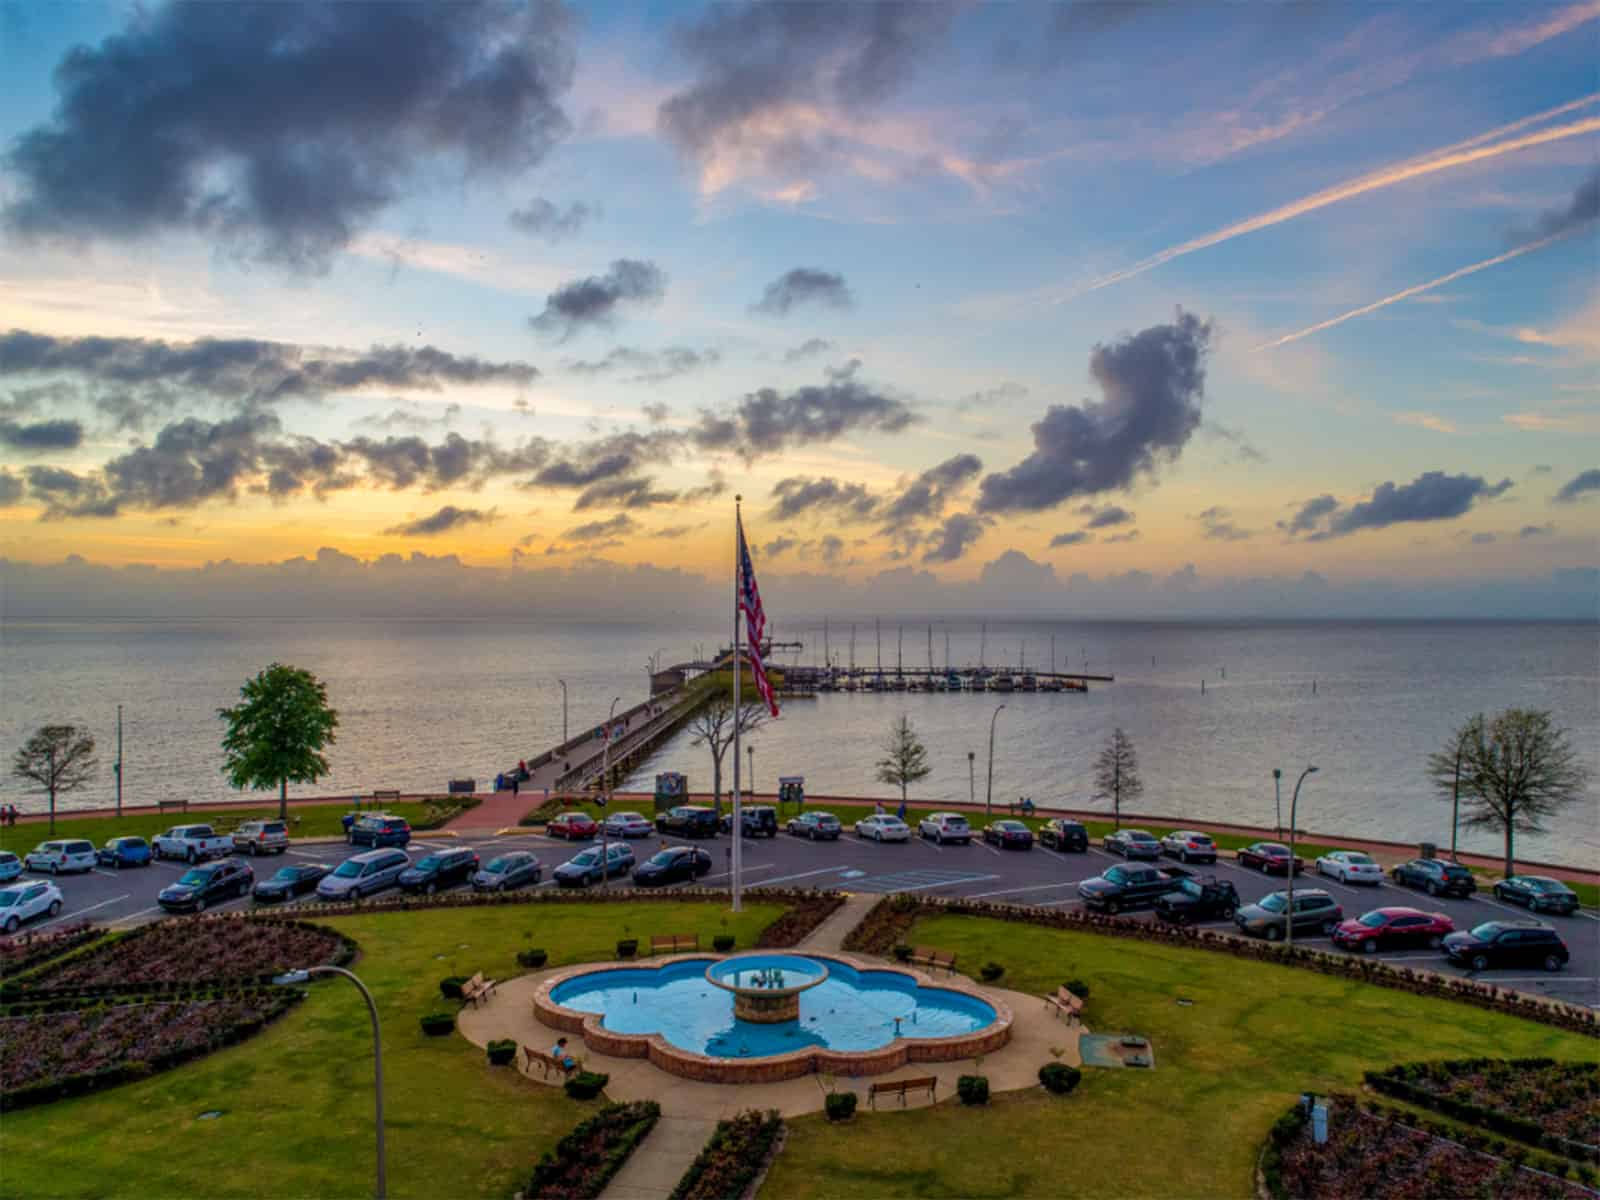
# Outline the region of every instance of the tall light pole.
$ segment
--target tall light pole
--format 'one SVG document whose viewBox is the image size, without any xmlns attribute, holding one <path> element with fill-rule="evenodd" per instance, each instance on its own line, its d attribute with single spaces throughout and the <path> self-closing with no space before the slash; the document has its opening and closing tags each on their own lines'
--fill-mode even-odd
<svg viewBox="0 0 1600 1200">
<path fill-rule="evenodd" d="M 1282 837 L 1281 802 L 1281 783 L 1282 771 L 1278 768 L 1274 768 L 1272 773 L 1275 787 L 1275 824 L 1276 836 Z"/>
<path fill-rule="evenodd" d="M 122 724 L 123 704 L 117 704 L 117 755 L 114 770 L 116 782 L 116 814 L 119 819 L 122 814 L 123 782 L 123 731 Z"/>
<path fill-rule="evenodd" d="M 1454 764 L 1452 799 L 1452 821 L 1451 860 L 1458 863 L 1457 847 L 1459 820 L 1459 797 L 1463 748 L 1467 735 L 1471 730 L 1470 726 L 1458 735 Z"/>
<path fill-rule="evenodd" d="M 567 685 L 565 679 L 558 679 L 562 694 L 562 709 L 563 733 L 562 744 L 564 749 L 569 739 L 568 734 L 568 722 Z"/>
<path fill-rule="evenodd" d="M 969 764 L 969 799 L 971 806 L 975 807 L 975 751 L 969 750 L 968 754 Z"/>
<path fill-rule="evenodd" d="M 379 1019 L 377 1008 L 370 992 L 356 975 L 340 967 L 324 965 L 286 972 L 275 977 L 272 982 L 281 985 L 296 985 L 304 983 L 313 975 L 332 974 L 347 978 L 359 989 L 367 1005 L 372 1025 L 375 1073 L 376 1167 L 376 1200 L 386 1200 L 386 1178 L 382 1064 Z"/>
<path fill-rule="evenodd" d="M 991 720 L 991 727 L 989 739 L 989 746 L 986 794 L 986 820 L 992 815 L 992 792 L 995 728 L 996 722 L 999 714 L 1007 705 L 1001 704 L 996 708 Z"/>
<path fill-rule="evenodd" d="M 755 749 L 753 743 L 746 747 L 749 764 L 749 793 L 752 805 L 754 804 L 756 793 L 753 761 Z"/>
<path fill-rule="evenodd" d="M 1291 800 L 1291 815 L 1289 835 L 1289 845 L 1290 855 L 1287 868 L 1288 882 L 1288 903 L 1286 925 L 1286 946 L 1292 948 L 1293 939 L 1294 897 L 1294 854 L 1297 823 L 1297 804 L 1300 788 L 1307 776 L 1318 771 L 1317 767 L 1308 765 L 1297 780 Z"/>
<path fill-rule="evenodd" d="M 606 828 L 606 821 L 609 817 L 609 803 L 611 791 L 610 760 L 609 752 L 614 730 L 614 714 L 616 705 L 620 702 L 620 696 L 613 699 L 608 715 L 603 747 L 602 806 L 605 810 L 600 826 L 602 847 L 601 862 L 601 888 L 607 890 L 609 882 L 608 838 Z"/>
</svg>

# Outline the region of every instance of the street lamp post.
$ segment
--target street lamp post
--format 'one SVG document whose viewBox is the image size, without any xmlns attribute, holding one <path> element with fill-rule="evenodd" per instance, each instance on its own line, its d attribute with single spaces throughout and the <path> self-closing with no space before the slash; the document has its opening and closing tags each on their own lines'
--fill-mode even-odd
<svg viewBox="0 0 1600 1200">
<path fill-rule="evenodd" d="M 971 805 L 975 807 L 975 751 L 968 751 L 969 766 L 969 800 Z"/>
<path fill-rule="evenodd" d="M 1458 737 L 1454 763 L 1452 798 L 1452 823 L 1451 856 L 1452 862 L 1458 862 L 1457 852 L 1459 819 L 1459 798 L 1463 747 L 1468 731 L 1464 730 Z M 119 760 L 120 758 L 120 740 L 119 742 Z"/>
<path fill-rule="evenodd" d="M 1288 905 L 1286 915 L 1286 947 L 1292 948 L 1293 938 L 1295 855 L 1295 841 L 1297 825 L 1297 804 L 1300 788 L 1307 776 L 1318 771 L 1317 767 L 1308 765 L 1297 780 L 1291 800 L 1291 814 L 1289 836 L 1289 848 L 1290 854 L 1287 867 L 1288 885 Z"/>
<path fill-rule="evenodd" d="M 569 739 L 568 732 L 568 724 L 567 685 L 564 679 L 559 679 L 562 695 L 562 709 L 563 731 L 562 745 L 564 749 Z"/>
<path fill-rule="evenodd" d="M 992 789 L 995 733 L 995 727 L 999 713 L 1005 708 L 1006 704 L 999 704 L 991 718 L 991 727 L 989 739 L 989 746 L 986 794 L 986 819 L 990 818 L 992 811 Z"/>
<path fill-rule="evenodd" d="M 272 982 L 281 985 L 295 985 L 304 983 L 313 975 L 333 974 L 347 978 L 359 989 L 366 1003 L 371 1021 L 373 1037 L 375 1076 L 376 1164 L 376 1200 L 386 1200 L 386 1177 L 382 1063 L 379 1018 L 377 1008 L 369 990 L 355 974 L 340 967 L 324 965 L 290 971 L 276 976 Z"/>
<path fill-rule="evenodd" d="M 1281 781 L 1282 773 L 1280 768 L 1274 768 L 1272 773 L 1275 787 L 1275 824 L 1276 836 L 1282 838 L 1281 801 Z"/>
<path fill-rule="evenodd" d="M 620 702 L 620 696 L 613 698 L 608 715 L 603 746 L 602 807 L 605 811 L 600 825 L 602 846 L 601 863 L 601 889 L 608 889 L 610 876 L 606 822 L 610 816 L 609 803 L 611 792 L 610 757 L 609 751 L 614 731 L 614 715 L 616 704 Z"/>
<path fill-rule="evenodd" d="M 117 755 L 114 767 L 116 786 L 116 815 L 120 819 L 122 815 L 123 787 L 123 704 L 117 704 Z"/>
<path fill-rule="evenodd" d="M 756 796 L 754 769 L 753 762 L 755 748 L 752 742 L 746 747 L 749 766 L 749 790 L 750 802 L 754 804 Z"/>
</svg>

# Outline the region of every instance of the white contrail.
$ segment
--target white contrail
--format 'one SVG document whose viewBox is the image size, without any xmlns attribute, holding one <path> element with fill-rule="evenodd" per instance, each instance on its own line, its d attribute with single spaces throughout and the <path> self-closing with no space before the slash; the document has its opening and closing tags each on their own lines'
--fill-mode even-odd
<svg viewBox="0 0 1600 1200">
<path fill-rule="evenodd" d="M 1254 347 L 1253 352 L 1273 349 L 1304 338 L 1478 272 L 1495 266 L 1540 249 L 1569 236 L 1584 226 L 1578 226 L 1519 247 L 1486 260 L 1459 269 L 1438 278 L 1408 288 L 1379 300 Z"/>
<path fill-rule="evenodd" d="M 1122 270 L 1106 275 L 1067 295 L 1064 299 L 1130 279 L 1187 254 L 1269 227 L 1347 199 L 1433 173 L 1584 134 L 1600 132 L 1600 117 L 1591 117 L 1494 143 L 1464 148 L 1446 148 L 1359 177 L 1164 250 Z"/>
<path fill-rule="evenodd" d="M 1510 134 L 1531 126 L 1600 102 L 1600 91 L 1520 119 L 1420 156 L 1421 161 L 1467 149 Z"/>
</svg>

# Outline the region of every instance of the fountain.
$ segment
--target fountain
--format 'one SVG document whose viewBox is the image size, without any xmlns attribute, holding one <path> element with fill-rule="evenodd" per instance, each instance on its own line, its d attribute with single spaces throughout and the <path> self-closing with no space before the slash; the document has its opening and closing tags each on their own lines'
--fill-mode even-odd
<svg viewBox="0 0 1600 1200">
<path fill-rule="evenodd" d="M 815 960 L 793 955 L 741 955 L 706 967 L 705 978 L 714 986 L 733 993 L 735 1018 L 757 1024 L 776 1024 L 800 1019 L 800 994 L 825 982 L 829 976 L 829 967 Z"/>
</svg>

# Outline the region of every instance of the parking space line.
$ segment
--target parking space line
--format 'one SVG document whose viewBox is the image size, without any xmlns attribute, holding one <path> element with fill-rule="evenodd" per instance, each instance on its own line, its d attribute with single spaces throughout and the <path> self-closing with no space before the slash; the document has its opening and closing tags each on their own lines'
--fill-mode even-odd
<svg viewBox="0 0 1600 1200">
<path fill-rule="evenodd" d="M 131 893 L 100 902 L 85 909 L 63 914 L 40 923 L 33 928 L 41 929 L 63 921 L 81 917 L 88 913 L 111 904 L 118 903 L 131 897 Z"/>
<path fill-rule="evenodd" d="M 115 919 L 111 924 L 115 924 L 132 921 L 137 918 L 147 914 L 159 911 L 159 905 L 135 911 L 134 912 Z"/>
<path fill-rule="evenodd" d="M 971 895 L 967 899 L 976 899 L 1057 888 L 1076 886 L 1079 881 L 1073 880 L 992 891 Z"/>
<path fill-rule="evenodd" d="M 817 875 L 842 872 L 853 868 L 848 864 L 835 867 L 828 867 L 800 873 L 762 881 L 764 885 L 771 885 L 796 879 L 805 878 Z"/>
<path fill-rule="evenodd" d="M 772 869 L 776 869 L 777 863 L 768 863 L 751 866 L 741 865 L 741 876 L 755 871 L 760 871 Z M 702 880 L 716 879 L 731 876 L 732 870 L 703 876 Z"/>
<path fill-rule="evenodd" d="M 1080 897 L 1069 897 L 1064 899 L 1042 902 L 1035 905 L 1037 907 L 1049 907 L 1083 903 Z"/>
<path fill-rule="evenodd" d="M 1480 982 L 1503 983 L 1535 982 L 1554 983 L 1590 983 L 1596 981 L 1595 977 L 1572 977 L 1563 975 L 1559 973 L 1528 977 L 1503 977 L 1479 973 L 1476 977 Z"/>
</svg>

